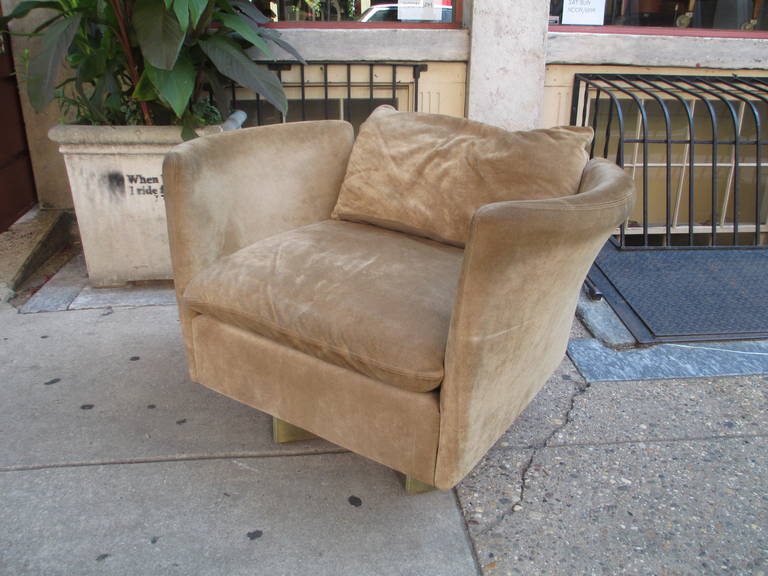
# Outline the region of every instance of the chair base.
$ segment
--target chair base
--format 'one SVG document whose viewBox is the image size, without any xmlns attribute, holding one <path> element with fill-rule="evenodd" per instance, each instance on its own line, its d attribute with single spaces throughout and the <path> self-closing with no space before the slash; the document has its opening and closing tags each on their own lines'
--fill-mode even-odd
<svg viewBox="0 0 768 576">
<path fill-rule="evenodd" d="M 313 439 L 317 438 L 317 436 L 305 430 L 273 416 L 272 423 L 273 440 L 277 443 L 287 443 Z"/>
<path fill-rule="evenodd" d="M 272 422 L 273 440 L 277 443 L 287 443 L 318 438 L 317 436 L 303 429 L 273 416 Z M 404 486 L 407 494 L 418 494 L 436 490 L 437 489 L 433 486 L 406 475 L 404 478 Z"/>
<path fill-rule="evenodd" d="M 436 487 L 418 480 L 412 477 L 406 475 L 404 484 L 405 486 L 405 490 L 407 494 L 417 494 L 424 493 L 436 490 L 438 489 Z"/>
</svg>

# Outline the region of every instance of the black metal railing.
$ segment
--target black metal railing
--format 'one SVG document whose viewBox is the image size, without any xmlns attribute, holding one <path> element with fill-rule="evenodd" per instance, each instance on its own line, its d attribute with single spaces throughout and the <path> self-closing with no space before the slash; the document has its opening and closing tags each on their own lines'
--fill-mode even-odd
<svg viewBox="0 0 768 576">
<path fill-rule="evenodd" d="M 349 121 L 357 128 L 373 109 L 382 104 L 389 104 L 401 110 L 417 111 L 419 107 L 419 82 L 421 74 L 429 69 L 426 64 L 410 62 L 384 63 L 362 62 L 313 62 L 306 64 L 281 62 L 267 64 L 268 68 L 276 72 L 281 80 L 289 100 L 288 113 L 286 117 L 258 95 L 240 88 L 233 88 L 233 107 L 245 110 L 249 117 L 248 125 L 261 125 L 296 121 L 326 119 L 343 119 Z"/>
<path fill-rule="evenodd" d="M 768 166 L 765 147 L 768 141 L 768 78 L 733 76 L 638 75 L 634 74 L 576 74 L 571 111 L 571 125 L 592 126 L 596 133 L 589 154 L 613 159 L 634 177 L 640 194 L 636 209 L 619 231 L 618 242 L 621 248 L 654 248 L 765 247 L 768 242 Z"/>
</svg>

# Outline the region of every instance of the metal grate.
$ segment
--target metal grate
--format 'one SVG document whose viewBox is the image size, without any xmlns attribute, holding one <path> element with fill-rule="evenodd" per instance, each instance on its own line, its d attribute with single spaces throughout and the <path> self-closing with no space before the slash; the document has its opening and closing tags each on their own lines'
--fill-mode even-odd
<svg viewBox="0 0 768 576">
<path fill-rule="evenodd" d="M 314 62 L 309 64 L 283 63 L 272 63 L 267 66 L 280 77 L 289 100 L 289 109 L 286 117 L 258 95 L 245 89 L 233 87 L 233 105 L 248 112 L 249 125 L 260 125 L 307 120 L 330 119 L 341 119 L 349 121 L 357 128 L 373 109 L 382 104 L 389 104 L 400 110 L 415 111 L 419 110 L 419 82 L 421 74 L 429 69 L 425 63 L 384 63 Z"/>
<path fill-rule="evenodd" d="M 617 244 L 624 249 L 644 249 L 765 247 L 768 242 L 768 166 L 765 147 L 768 142 L 768 78 L 732 76 L 728 77 L 700 76 L 611 74 L 576 74 L 571 113 L 571 125 L 591 126 L 596 131 L 590 154 L 612 159 L 634 177 L 641 195 L 635 211 L 620 229 Z"/>
</svg>

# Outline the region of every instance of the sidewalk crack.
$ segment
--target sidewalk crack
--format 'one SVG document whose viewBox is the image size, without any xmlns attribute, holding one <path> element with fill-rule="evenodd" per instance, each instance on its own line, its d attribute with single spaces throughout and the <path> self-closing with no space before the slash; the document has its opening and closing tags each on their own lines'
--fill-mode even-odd
<svg viewBox="0 0 768 576">
<path fill-rule="evenodd" d="M 585 394 L 589 389 L 591 385 L 587 382 L 575 382 L 576 388 L 570 395 L 569 402 L 564 414 L 561 419 L 561 423 L 554 427 L 544 439 L 534 445 L 527 447 L 532 450 L 530 455 L 526 462 L 521 466 L 521 474 L 520 489 L 517 500 L 499 515 L 490 523 L 481 530 L 477 532 L 476 537 L 482 536 L 495 529 L 508 518 L 512 516 L 523 507 L 528 481 L 528 474 L 534 463 L 534 461 L 542 449 L 549 447 L 551 440 L 571 422 L 572 413 L 575 407 L 576 399 Z"/>
</svg>

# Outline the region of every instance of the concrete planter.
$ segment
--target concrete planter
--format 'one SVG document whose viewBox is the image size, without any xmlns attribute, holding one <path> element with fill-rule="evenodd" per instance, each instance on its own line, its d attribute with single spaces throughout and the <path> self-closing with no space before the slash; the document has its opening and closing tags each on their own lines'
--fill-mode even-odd
<svg viewBox="0 0 768 576">
<path fill-rule="evenodd" d="M 171 148 L 182 141 L 179 126 L 98 126 L 58 125 L 50 130 L 49 137 L 58 144 L 66 165 L 90 281 L 93 286 L 119 285 L 131 281 L 172 279 L 172 271 L 168 243 L 162 174 L 163 157 Z M 236 112 L 222 125 L 205 128 L 199 133 L 203 135 L 239 128 L 245 119 L 245 113 Z"/>
</svg>

